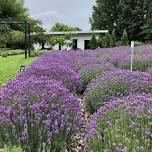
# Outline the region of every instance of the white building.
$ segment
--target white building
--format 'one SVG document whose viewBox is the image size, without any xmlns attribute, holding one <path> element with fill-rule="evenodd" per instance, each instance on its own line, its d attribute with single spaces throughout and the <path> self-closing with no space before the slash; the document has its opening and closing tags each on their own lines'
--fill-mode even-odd
<svg viewBox="0 0 152 152">
<path fill-rule="evenodd" d="M 44 33 L 51 36 L 59 36 L 63 35 L 70 34 L 71 38 L 70 38 L 72 43 L 73 43 L 72 47 L 62 46 L 62 50 L 63 49 L 81 49 L 83 50 L 90 49 L 90 41 L 92 37 L 92 36 L 94 33 L 96 37 L 98 40 L 99 35 L 102 34 L 108 33 L 108 30 L 97 30 L 93 31 L 79 31 L 63 32 L 54 32 Z M 58 50 L 61 49 L 61 47 L 58 45 L 57 45 L 53 47 L 54 50 Z"/>
</svg>

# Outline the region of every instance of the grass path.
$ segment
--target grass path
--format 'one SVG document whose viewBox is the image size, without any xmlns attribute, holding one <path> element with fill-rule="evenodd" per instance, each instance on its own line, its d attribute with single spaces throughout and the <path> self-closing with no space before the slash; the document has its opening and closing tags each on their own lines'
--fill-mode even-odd
<svg viewBox="0 0 152 152">
<path fill-rule="evenodd" d="M 4 83 L 10 79 L 12 79 L 17 73 L 18 72 L 19 72 L 21 64 L 22 65 L 26 65 L 31 64 L 34 59 L 35 58 L 30 58 L 26 59 L 25 60 L 24 55 L 14 55 L 16 56 L 12 56 L 5 58 L 0 58 L 0 85 Z"/>
</svg>

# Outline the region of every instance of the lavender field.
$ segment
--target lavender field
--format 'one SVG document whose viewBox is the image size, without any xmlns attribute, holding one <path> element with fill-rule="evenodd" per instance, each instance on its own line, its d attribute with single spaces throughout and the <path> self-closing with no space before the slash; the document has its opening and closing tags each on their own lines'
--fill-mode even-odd
<svg viewBox="0 0 152 152">
<path fill-rule="evenodd" d="M 131 48 L 128 46 L 122 46 L 111 48 L 104 48 L 93 50 L 86 50 L 56 51 L 42 55 L 28 67 L 0 89 L 0 148 L 8 147 L 9 149 L 18 148 L 19 152 L 23 151 L 34 152 L 57 152 L 74 151 L 74 146 L 78 141 L 74 141 L 74 137 L 80 134 L 80 140 L 83 140 L 79 148 L 80 152 L 86 151 L 87 152 L 152 152 L 152 45 L 142 45 L 135 47 L 133 61 L 133 71 L 130 70 Z"/>
</svg>

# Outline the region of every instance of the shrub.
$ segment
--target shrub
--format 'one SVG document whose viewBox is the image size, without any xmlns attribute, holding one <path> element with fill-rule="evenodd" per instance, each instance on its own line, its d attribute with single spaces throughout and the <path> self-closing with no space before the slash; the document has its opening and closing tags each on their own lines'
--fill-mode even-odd
<svg viewBox="0 0 152 152">
<path fill-rule="evenodd" d="M 92 38 L 90 42 L 91 48 L 93 50 L 97 48 L 97 42 L 95 34 L 94 35 L 93 33 Z"/>
<path fill-rule="evenodd" d="M 88 87 L 86 92 L 85 101 L 87 110 L 91 113 L 93 113 L 97 111 L 103 104 L 111 99 L 114 99 L 118 97 L 123 97 L 128 95 L 131 93 L 143 93 L 141 92 L 148 93 L 152 93 L 152 79 L 149 73 L 136 72 L 126 71 L 113 71 L 105 74 L 92 81 L 90 85 Z"/>
<path fill-rule="evenodd" d="M 8 53 L 9 56 L 15 55 L 24 54 L 24 50 L 9 50 Z"/>
<path fill-rule="evenodd" d="M 89 120 L 85 135 L 88 142 L 88 151 L 98 152 L 105 151 L 112 152 L 116 151 L 118 152 L 145 151 L 151 151 L 151 126 L 152 122 L 151 118 L 152 114 L 152 107 L 151 103 L 152 99 L 152 95 L 142 95 L 136 94 L 138 95 L 133 95 L 122 99 L 118 99 L 107 103 L 103 106 L 100 109 L 96 114 L 92 115 L 90 119 Z"/>
<path fill-rule="evenodd" d="M 143 72 L 147 70 L 149 66 L 149 64 L 145 61 L 134 61 L 133 64 L 133 70 L 136 71 L 143 71 Z M 128 63 L 124 64 L 119 64 L 118 67 L 124 69 L 130 69 L 130 63 L 126 64 Z"/>
<path fill-rule="evenodd" d="M 92 80 L 98 76 L 101 75 L 102 71 L 101 71 L 97 69 L 91 69 L 87 71 L 82 74 L 81 77 L 82 81 L 86 84 L 87 84 Z"/>
<path fill-rule="evenodd" d="M 128 35 L 126 30 L 124 30 L 123 33 L 121 40 L 121 44 L 124 45 L 128 45 L 128 41 L 129 43 L 128 39 Z"/>
<path fill-rule="evenodd" d="M 110 46 L 112 47 L 116 46 L 116 41 L 117 41 L 115 33 L 115 31 L 113 31 L 111 36 L 110 39 Z"/>
<path fill-rule="evenodd" d="M 86 86 L 89 82 L 97 77 L 102 74 L 108 71 L 115 70 L 115 69 L 112 64 L 109 63 L 105 61 L 97 59 L 97 57 L 89 57 L 87 58 L 86 56 L 85 60 L 81 59 L 83 60 L 79 61 L 79 67 L 78 72 L 80 75 L 81 79 L 83 82 L 84 86 Z"/>
<path fill-rule="evenodd" d="M 31 57 L 35 57 L 46 53 L 49 51 L 47 50 L 32 50 L 31 53 Z"/>
<path fill-rule="evenodd" d="M 1 57 L 8 57 L 8 53 L 6 52 L 2 52 L 1 55 Z"/>
<path fill-rule="evenodd" d="M 97 41 L 97 47 L 98 47 L 102 48 L 103 46 L 104 36 L 103 35 L 99 35 L 99 37 Z"/>
<path fill-rule="evenodd" d="M 110 47 L 110 39 L 111 37 L 109 33 L 106 33 L 104 38 L 103 39 L 103 47 L 107 47 L 106 48 Z"/>
<path fill-rule="evenodd" d="M 8 145 L 21 145 L 22 149 L 29 152 L 46 151 L 60 151 L 69 145 L 71 138 L 72 134 L 76 132 L 81 126 L 82 120 L 81 113 L 81 109 L 78 101 L 60 82 L 46 78 L 40 78 L 32 77 L 28 78 L 24 77 L 18 79 L 10 81 L 2 90 L 0 94 L 0 136 L 0 140 L 1 146 Z"/>
</svg>

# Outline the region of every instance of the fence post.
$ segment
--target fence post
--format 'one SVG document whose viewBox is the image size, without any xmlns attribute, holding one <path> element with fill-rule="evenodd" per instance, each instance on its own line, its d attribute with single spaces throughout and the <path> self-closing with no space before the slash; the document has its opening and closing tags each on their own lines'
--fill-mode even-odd
<svg viewBox="0 0 152 152">
<path fill-rule="evenodd" d="M 134 45 L 135 47 L 134 42 L 135 41 L 131 41 L 131 71 L 133 71 L 133 62 L 134 50 Z"/>
<path fill-rule="evenodd" d="M 27 59 L 27 20 L 25 18 L 25 59 Z"/>
</svg>

